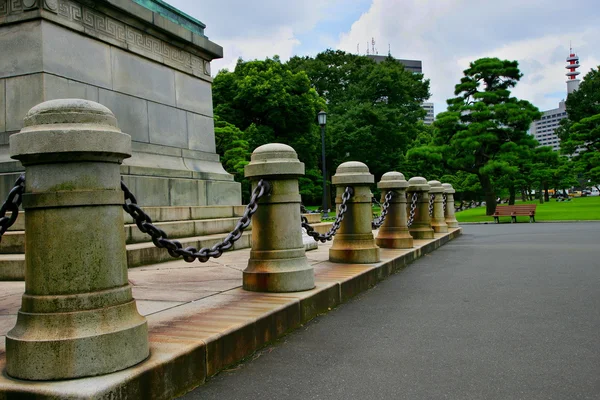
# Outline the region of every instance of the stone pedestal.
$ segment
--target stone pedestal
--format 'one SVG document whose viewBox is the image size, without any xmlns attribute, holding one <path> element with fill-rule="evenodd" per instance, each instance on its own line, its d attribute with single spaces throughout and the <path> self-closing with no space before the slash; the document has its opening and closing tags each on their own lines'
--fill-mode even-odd
<svg viewBox="0 0 600 400">
<path fill-rule="evenodd" d="M 407 195 L 408 201 L 407 208 L 407 212 L 410 212 L 411 200 L 414 194 L 418 195 L 417 205 L 413 222 L 409 229 L 411 236 L 415 239 L 434 239 L 434 231 L 431 226 L 431 219 L 429 213 L 429 193 L 430 187 L 425 178 L 421 177 L 414 177 L 409 180 L 409 186 L 407 190 Z"/>
<path fill-rule="evenodd" d="M 10 159 L 8 152 L 8 137 L 21 129 L 24 116 L 30 108 L 47 100 L 66 98 L 87 99 L 104 105 L 116 115 L 120 128 L 132 137 L 132 157 L 124 161 L 120 171 L 128 187 L 135 192 L 142 206 L 241 205 L 240 185 L 223 168 L 216 153 L 213 117 L 211 60 L 222 57 L 222 48 L 204 36 L 205 25 L 158 0 L 112 0 L 108 1 L 66 0 L 56 1 L 0 0 L 0 198 L 5 198 L 11 184 L 23 170 L 22 163 Z"/>
<path fill-rule="evenodd" d="M 443 201 L 444 188 L 440 182 L 436 180 L 433 180 L 428 182 L 430 186 L 430 190 L 429 194 L 434 196 L 433 213 L 431 217 L 431 225 L 435 233 L 444 233 L 448 232 L 448 226 L 445 221 Z"/>
<path fill-rule="evenodd" d="M 26 187 L 23 201 L 26 217 L 26 247 L 25 292 L 16 325 L 6 336 L 7 373 L 12 377 L 29 380 L 58 380 L 105 374 L 123 369 L 143 361 L 149 354 L 146 320 L 138 312 L 128 283 L 122 206 L 124 199 L 120 186 L 119 163 L 131 153 L 130 137 L 119 130 L 114 116 L 107 108 L 99 104 L 83 100 L 54 100 L 36 106 L 27 114 L 22 132 L 10 137 L 11 155 L 22 162 L 26 170 Z"/>
<path fill-rule="evenodd" d="M 304 164 L 300 162 L 294 149 L 285 144 L 271 143 L 259 147 L 252 152 L 251 161 L 245 168 L 245 176 L 253 181 L 253 189 L 261 178 L 267 180 L 271 186 L 271 194 L 260 199 L 258 209 L 252 218 L 252 248 L 247 268 L 243 271 L 243 288 L 250 291 L 273 292 L 290 292 L 308 290 L 314 288 L 314 272 L 306 257 L 302 236 L 300 206 L 301 200 L 298 184 L 298 177 L 304 175 Z"/>
<path fill-rule="evenodd" d="M 454 195 L 455 191 L 452 186 L 452 185 L 448 183 L 442 184 L 446 198 L 445 221 L 449 228 L 458 228 L 459 226 L 458 222 L 455 216 L 454 199 Z"/>
<path fill-rule="evenodd" d="M 342 200 L 342 195 L 348 186 L 353 187 L 354 193 L 347 204 L 348 209 L 337 233 L 334 237 L 333 243 L 328 255 L 331 262 L 353 264 L 374 263 L 380 261 L 380 249 L 376 246 L 371 227 L 372 217 L 371 199 L 372 195 L 369 186 L 374 183 L 374 177 L 364 163 L 358 162 L 346 162 L 338 166 L 336 173 L 332 178 L 332 182 L 336 187 L 336 204 L 338 210 Z"/>
<path fill-rule="evenodd" d="M 406 191 L 408 184 L 404 177 L 404 175 L 398 172 L 389 172 L 384 174 L 378 184 L 378 188 L 382 189 L 382 196 L 381 201 L 384 202 L 387 191 L 394 190 L 394 195 L 390 202 L 386 218 L 379 230 L 376 239 L 377 246 L 385 248 L 399 248 L 401 249 L 413 247 L 413 237 L 410 235 L 407 224 Z"/>
</svg>

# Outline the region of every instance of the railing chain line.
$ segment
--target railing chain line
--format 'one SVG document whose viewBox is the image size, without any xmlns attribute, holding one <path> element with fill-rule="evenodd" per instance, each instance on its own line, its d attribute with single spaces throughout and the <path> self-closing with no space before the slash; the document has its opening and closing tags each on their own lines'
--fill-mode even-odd
<svg viewBox="0 0 600 400">
<path fill-rule="evenodd" d="M 349 199 L 353 196 L 354 192 L 353 187 L 346 187 L 344 192 L 342 195 L 342 202 L 340 205 L 338 213 L 334 222 L 331 228 L 327 233 L 323 234 L 316 232 L 314 228 L 309 224 L 307 218 L 301 215 L 302 226 L 306 231 L 308 235 L 312 237 L 317 241 L 325 242 L 332 239 L 335 235 L 337 231 L 340 227 L 340 225 L 344 218 L 344 216 L 347 211 L 347 203 Z"/>
<path fill-rule="evenodd" d="M 192 262 L 197 259 L 201 262 L 205 262 L 212 258 L 217 258 L 221 256 L 223 252 L 231 248 L 236 241 L 240 239 L 244 230 L 250 225 L 252 216 L 258 209 L 258 199 L 270 193 L 271 188 L 269 182 L 261 179 L 253 191 L 249 202 L 242 217 L 241 217 L 236 226 L 226 237 L 222 242 L 216 244 L 210 248 L 203 248 L 199 250 L 191 246 L 184 248 L 180 241 L 174 240 L 170 240 L 165 232 L 161 229 L 152 224 L 151 218 L 137 205 L 137 201 L 135 197 L 127 187 L 123 181 L 121 181 L 121 187 L 125 195 L 125 203 L 122 207 L 128 214 L 132 216 L 136 224 L 141 231 L 150 235 L 155 246 L 159 248 L 166 248 L 170 255 L 175 258 L 182 257 L 187 262 Z"/>
</svg>

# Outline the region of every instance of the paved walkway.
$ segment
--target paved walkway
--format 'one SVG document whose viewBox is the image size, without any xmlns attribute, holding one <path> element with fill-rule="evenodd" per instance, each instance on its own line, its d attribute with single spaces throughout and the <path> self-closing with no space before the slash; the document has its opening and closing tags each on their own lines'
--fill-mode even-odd
<svg viewBox="0 0 600 400">
<path fill-rule="evenodd" d="M 252 360 L 220 374 L 190 394 L 185 399 L 518 399 L 599 399 L 600 392 L 600 223 L 574 224 L 511 224 L 466 226 L 462 237 L 417 261 L 409 267 L 354 300 L 315 320 L 254 356 Z"/>
</svg>

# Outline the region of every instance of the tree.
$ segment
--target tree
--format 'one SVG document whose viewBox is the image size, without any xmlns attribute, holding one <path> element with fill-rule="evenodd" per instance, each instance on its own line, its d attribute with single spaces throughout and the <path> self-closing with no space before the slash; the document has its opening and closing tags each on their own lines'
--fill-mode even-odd
<svg viewBox="0 0 600 400">
<path fill-rule="evenodd" d="M 248 181 L 244 179 L 244 167 L 248 164 L 251 154 L 248 143 L 243 132 L 235 126 L 215 116 L 215 139 L 217 152 L 221 157 L 221 162 L 226 171 L 234 176 L 235 181 L 242 183 L 242 194 L 245 201 L 249 200 L 250 185 Z"/>
<path fill-rule="evenodd" d="M 328 115 L 326 148 L 328 167 L 328 171 L 335 171 L 334 167 L 345 161 L 352 160 L 365 162 L 377 179 L 384 173 L 398 168 L 402 161 L 403 155 L 422 130 L 423 124 L 419 121 L 426 115 L 420 104 L 429 97 L 429 82 L 420 74 L 414 74 L 405 70 L 401 63 L 390 57 L 379 64 L 367 57 L 355 55 L 339 51 L 328 50 L 319 54 L 315 58 L 307 57 L 294 57 L 287 63 L 295 71 L 305 71 L 309 77 L 313 88 L 327 101 Z"/>
<path fill-rule="evenodd" d="M 595 185 L 600 185 L 600 66 L 596 69 L 592 69 L 585 77 L 578 90 L 568 95 L 566 105 L 568 118 L 562 120 L 557 133 L 561 141 L 561 153 L 568 155 L 578 154 L 573 157 L 574 168 L 580 172 L 585 181 Z"/>
<path fill-rule="evenodd" d="M 511 96 L 510 89 L 516 85 L 522 76 L 516 61 L 501 60 L 497 58 L 482 58 L 471 63 L 460 83 L 455 86 L 455 97 L 447 100 L 448 108 L 446 112 L 438 114 L 435 126 L 433 148 L 427 149 L 429 154 L 438 154 L 434 159 L 440 159 L 445 166 L 451 170 L 468 172 L 477 176 L 484 192 L 487 215 L 493 214 L 496 206 L 496 190 L 493 179 L 506 173 L 511 174 L 515 172 L 515 165 L 509 161 L 507 156 L 522 147 L 526 149 L 533 148 L 536 144 L 527 133 L 530 123 L 541 117 L 539 110 L 528 102 Z M 412 150 L 413 154 L 423 154 L 423 151 Z"/>
<path fill-rule="evenodd" d="M 316 167 L 320 140 L 315 120 L 317 112 L 325 107 L 325 103 L 311 86 L 306 73 L 293 71 L 276 57 L 262 61 L 247 61 L 239 60 L 233 73 L 223 69 L 215 78 L 213 84 L 213 94 L 215 114 L 225 121 L 246 132 L 246 138 L 251 149 L 270 142 L 280 142 L 292 146 L 298 154 L 300 160 L 306 164 L 307 169 Z"/>
</svg>

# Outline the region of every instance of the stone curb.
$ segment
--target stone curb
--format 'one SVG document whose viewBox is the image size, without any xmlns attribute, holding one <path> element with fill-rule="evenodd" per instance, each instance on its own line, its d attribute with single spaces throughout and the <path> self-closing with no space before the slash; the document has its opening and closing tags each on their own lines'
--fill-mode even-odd
<svg viewBox="0 0 600 400">
<path fill-rule="evenodd" d="M 463 229 L 459 228 L 445 234 L 437 234 L 434 240 L 415 240 L 415 248 L 408 250 L 381 249 L 381 262 L 373 264 L 335 264 L 325 260 L 315 265 L 316 288 L 310 291 L 291 293 L 264 293 L 248 292 L 239 288 L 159 313 L 148 316 L 151 354 L 147 360 L 133 367 L 108 375 L 72 380 L 49 382 L 29 382 L 13 379 L 7 376 L 5 370 L 5 354 L 0 349 L 0 400 L 23 397 L 48 400 L 53 399 L 170 399 L 181 395 L 204 383 L 207 378 L 250 355 L 269 343 L 304 324 L 320 314 L 327 312 L 400 270 L 419 258 L 461 235 Z"/>
<path fill-rule="evenodd" d="M 557 220 L 553 221 L 537 221 L 534 223 L 540 223 L 544 224 L 551 223 L 600 223 L 600 220 Z M 486 222 L 482 221 L 480 222 L 458 222 L 462 225 L 476 225 L 497 224 L 493 221 Z M 517 224 L 529 224 L 529 221 L 525 221 L 523 222 L 517 222 Z M 510 222 L 501 222 L 501 224 L 510 224 Z"/>
</svg>

